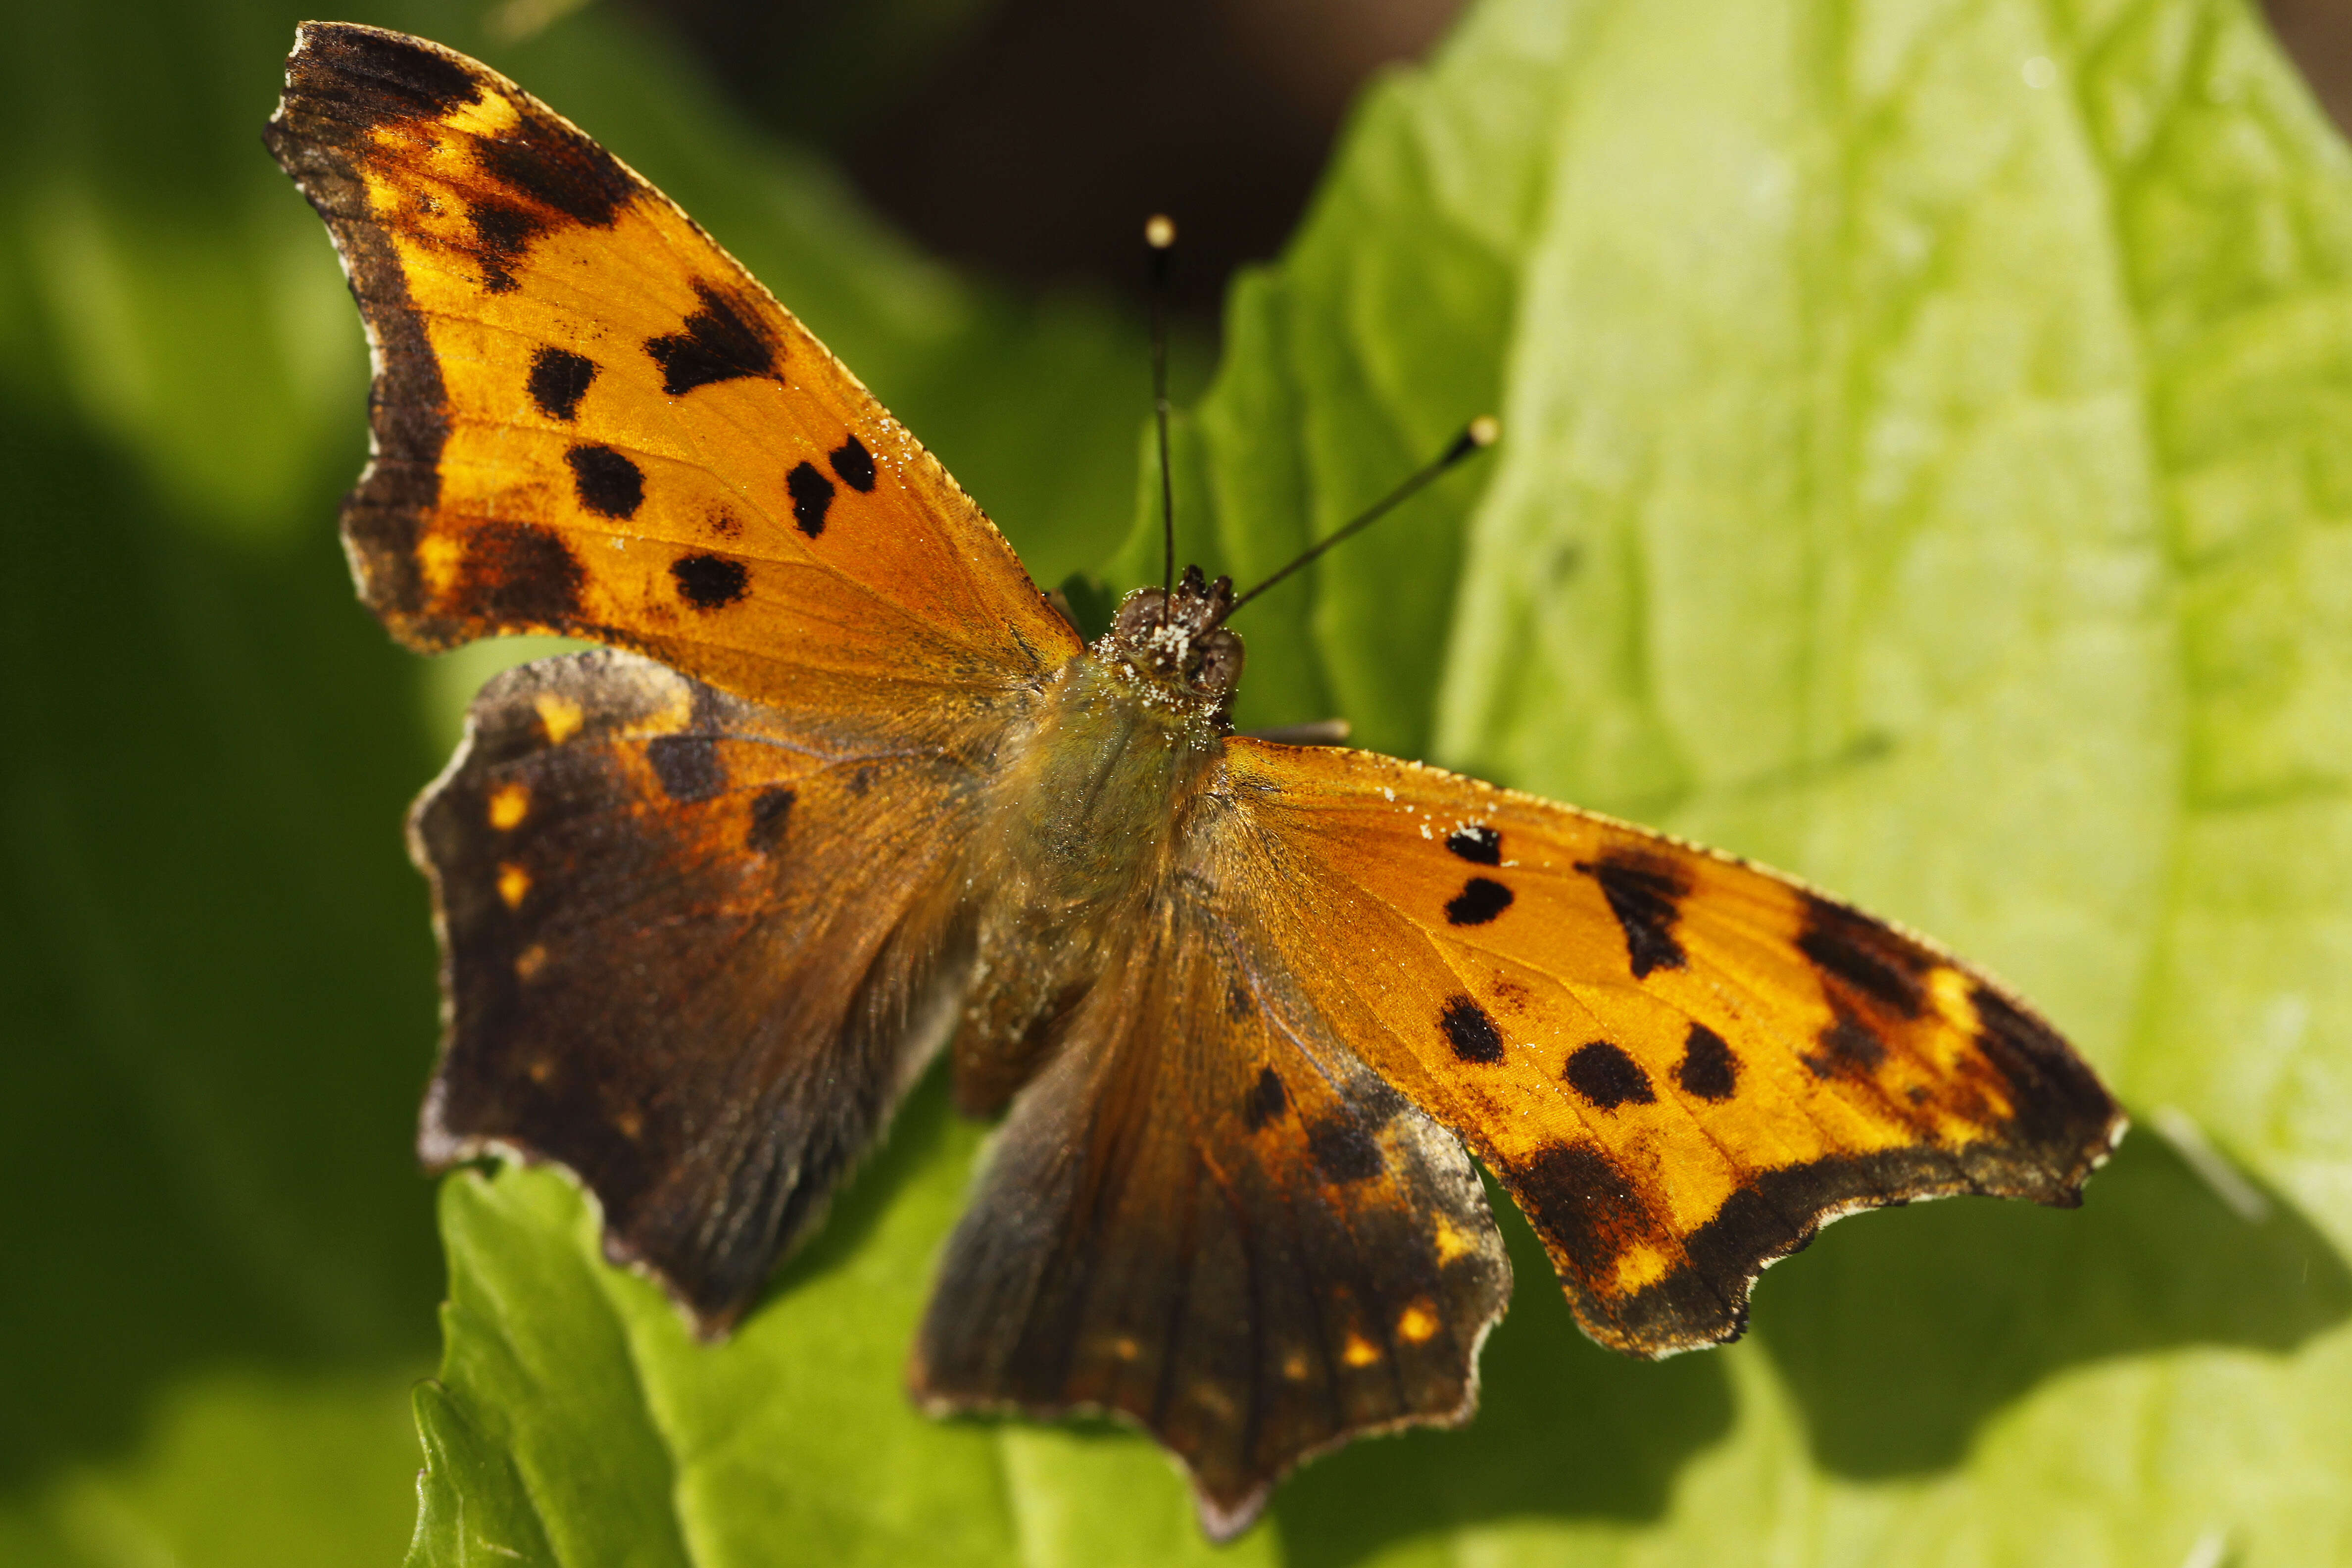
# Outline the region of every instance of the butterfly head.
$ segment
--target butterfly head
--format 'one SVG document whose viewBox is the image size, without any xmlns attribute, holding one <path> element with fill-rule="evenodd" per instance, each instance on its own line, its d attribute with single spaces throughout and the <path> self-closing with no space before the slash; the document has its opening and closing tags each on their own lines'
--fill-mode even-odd
<svg viewBox="0 0 2352 1568">
<path fill-rule="evenodd" d="M 1137 589 L 1124 600 L 1109 630 L 1096 646 L 1097 653 L 1163 693 L 1171 702 L 1223 721 L 1244 669 L 1244 644 L 1237 633 L 1220 624 L 1234 605 L 1232 580 L 1224 575 L 1208 583 L 1198 566 L 1188 566 L 1171 595 L 1155 586 Z"/>
</svg>

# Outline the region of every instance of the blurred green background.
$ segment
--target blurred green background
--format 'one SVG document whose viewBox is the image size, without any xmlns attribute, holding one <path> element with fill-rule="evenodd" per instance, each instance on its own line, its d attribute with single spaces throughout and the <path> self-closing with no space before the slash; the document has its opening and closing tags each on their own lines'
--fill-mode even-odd
<svg viewBox="0 0 2352 1568">
<path fill-rule="evenodd" d="M 1264 571 L 1484 406 L 1504 409 L 1513 443 L 1249 626 L 1255 718 L 1350 717 L 1371 742 L 1669 825 L 1791 866 L 1956 941 L 2044 999 L 2160 1136 L 2136 1135 L 2077 1216 L 1970 1204 L 1853 1223 L 1767 1283 L 1749 1344 L 1651 1369 L 1582 1345 L 1516 1221 L 1522 1290 L 1486 1356 L 1487 1409 L 1470 1431 L 1364 1445 L 1301 1476 L 1228 1561 L 2352 1563 L 2352 568 L 2344 542 L 2352 416 L 2352 172 L 2255 15 L 2233 4 L 1771 5 L 1719 28 L 1706 8 L 1498 1 L 1479 8 L 1429 75 L 1390 79 L 1344 132 L 1339 172 L 1310 197 L 1347 102 L 1370 68 L 1429 47 L 1451 5 L 897 0 L 872 5 L 419 1 L 343 15 L 433 36 L 516 75 L 678 198 L 835 348 L 992 510 L 1041 578 L 1133 566 L 1145 358 L 1131 278 L 1136 218 L 1168 206 L 1186 228 L 1179 460 L 1189 549 L 1214 564 Z M 388 1562 L 418 1518 L 413 1389 L 441 1364 L 445 1241 L 458 1268 L 419 1562 L 506 1547 L 564 1563 L 1162 1562 L 1204 1556 L 1172 1478 L 1132 1438 L 914 1420 L 898 1402 L 896 1360 L 975 1142 L 930 1093 L 742 1342 L 701 1352 L 635 1283 L 587 1265 L 576 1202 L 552 1181 L 457 1178 L 435 1205 L 407 1148 L 436 1025 L 425 900 L 398 828 L 497 648 L 416 661 L 353 605 L 331 520 L 363 455 L 364 343 L 320 228 L 258 146 L 298 11 L 226 4 L 7 7 L 0 289 L 2 551 L 0 1121 L 11 1287 L 0 1295 L 0 1563 L 130 1565 Z M 2277 22 L 2334 103 L 2345 31 L 2326 6 L 2281 5 Z M 1232 266 L 1272 256 L 1307 211 L 1298 244 L 1225 300 Z"/>
</svg>

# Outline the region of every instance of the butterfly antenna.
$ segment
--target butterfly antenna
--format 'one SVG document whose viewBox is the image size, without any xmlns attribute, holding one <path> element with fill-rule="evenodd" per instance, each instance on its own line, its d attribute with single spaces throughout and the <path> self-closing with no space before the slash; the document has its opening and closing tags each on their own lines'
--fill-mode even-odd
<svg viewBox="0 0 2352 1568">
<path fill-rule="evenodd" d="M 1246 604 L 1404 502 L 1457 463 L 1493 444 L 1499 437 L 1499 423 L 1494 416 L 1482 416 L 1473 420 L 1439 456 L 1412 475 L 1362 513 L 1309 548 L 1276 572 L 1234 599 L 1213 625 L 1222 624 Z"/>
<path fill-rule="evenodd" d="M 1166 310 L 1172 247 L 1177 234 L 1173 221 L 1162 214 L 1150 216 L 1144 229 L 1150 268 L 1150 329 L 1153 394 L 1162 504 L 1164 556 L 1163 568 L 1162 625 L 1166 624 L 1172 600 L 1174 546 L 1172 480 L 1170 450 Z"/>
</svg>

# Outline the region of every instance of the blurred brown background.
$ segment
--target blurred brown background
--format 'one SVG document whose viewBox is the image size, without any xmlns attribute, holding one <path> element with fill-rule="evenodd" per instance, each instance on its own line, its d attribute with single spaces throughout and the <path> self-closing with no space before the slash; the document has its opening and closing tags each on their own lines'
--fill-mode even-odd
<svg viewBox="0 0 2352 1568">
<path fill-rule="evenodd" d="M 1185 309 L 1212 321 L 1233 268 L 1274 255 L 1299 215 L 1355 89 L 1381 66 L 1417 57 L 1440 37 L 1464 0 L 632 0 L 685 37 L 746 108 L 775 129 L 824 145 L 854 175 L 868 198 L 937 254 L 1021 283 L 1090 279 L 1130 293 L 1141 285 L 1137 226 L 1149 209 L 1170 211 L 1182 225 L 1184 267 L 1176 285 Z M 2267 0 L 2270 22 L 2339 127 L 2352 125 L 2352 0 Z"/>
<path fill-rule="evenodd" d="M 2352 4 L 2346 0 L 2267 0 L 2263 8 L 2289 55 L 2311 84 L 2317 98 L 2339 129 L 2352 132 Z"/>
<path fill-rule="evenodd" d="M 1127 291 L 1140 285 L 1139 221 L 1155 208 L 1178 217 L 1184 245 L 1177 287 L 1187 310 L 1213 316 L 1233 267 L 1274 255 L 1298 216 L 1355 88 L 1381 65 L 1418 57 L 1444 32 L 1463 0 L 634 0 L 686 37 L 749 110 L 776 129 L 819 142 L 842 162 L 875 204 L 937 254 L 1025 283 L 1094 278 Z"/>
</svg>

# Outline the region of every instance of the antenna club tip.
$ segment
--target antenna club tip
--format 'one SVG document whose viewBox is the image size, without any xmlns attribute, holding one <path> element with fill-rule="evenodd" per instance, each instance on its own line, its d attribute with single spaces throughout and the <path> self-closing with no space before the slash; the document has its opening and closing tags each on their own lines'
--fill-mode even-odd
<svg viewBox="0 0 2352 1568">
<path fill-rule="evenodd" d="M 1494 415 L 1482 415 L 1470 422 L 1465 430 L 1465 438 L 1472 447 L 1483 448 L 1494 445 L 1499 437 L 1501 431 L 1499 420 Z"/>
<path fill-rule="evenodd" d="M 1175 242 L 1177 231 L 1174 222 L 1165 215 L 1155 214 L 1149 218 L 1144 226 L 1144 237 L 1148 245 L 1155 250 L 1168 250 Z"/>
</svg>

